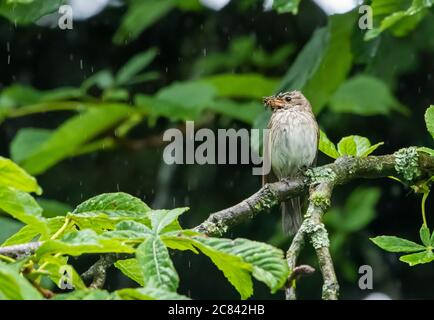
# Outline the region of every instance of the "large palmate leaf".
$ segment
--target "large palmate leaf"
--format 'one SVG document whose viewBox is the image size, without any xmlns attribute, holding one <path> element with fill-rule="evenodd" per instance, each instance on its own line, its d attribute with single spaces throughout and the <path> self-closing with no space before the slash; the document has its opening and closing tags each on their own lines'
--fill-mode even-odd
<svg viewBox="0 0 434 320">
<path fill-rule="evenodd" d="M 168 250 L 161 239 L 156 235 L 145 240 L 136 250 L 136 257 L 142 271 L 145 285 L 146 287 L 157 288 L 169 291 L 176 291 L 179 284 L 179 277 L 170 258 Z"/>
<path fill-rule="evenodd" d="M 43 299 L 41 295 L 15 268 L 0 261 L 0 300 L 36 300 Z"/>
<path fill-rule="evenodd" d="M 91 108 L 87 111 L 68 120 L 63 124 L 43 143 L 33 153 L 29 155 L 23 160 L 22 165 L 26 170 L 32 174 L 38 174 L 42 173 L 50 167 L 67 157 L 73 154 L 80 146 L 89 141 L 99 134 L 119 123 L 131 114 L 131 110 L 128 106 L 112 104 L 114 105 L 105 105 L 102 107 L 97 107 Z"/>
<path fill-rule="evenodd" d="M 42 190 L 38 184 L 35 178 L 31 176 L 24 170 L 10 160 L 0 156 L 0 186 L 5 187 L 10 187 L 26 192 L 34 192 L 41 195 Z"/>
</svg>

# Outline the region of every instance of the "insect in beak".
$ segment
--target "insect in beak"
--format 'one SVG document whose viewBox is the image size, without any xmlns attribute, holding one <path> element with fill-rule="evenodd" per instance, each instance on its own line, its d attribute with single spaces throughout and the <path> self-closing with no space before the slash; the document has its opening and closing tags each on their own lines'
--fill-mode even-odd
<svg viewBox="0 0 434 320">
<path fill-rule="evenodd" d="M 268 96 L 270 97 L 265 97 L 263 98 L 263 102 L 265 106 L 265 108 L 268 108 L 275 109 L 283 107 L 285 103 L 284 102 L 283 100 L 275 96 Z"/>
</svg>

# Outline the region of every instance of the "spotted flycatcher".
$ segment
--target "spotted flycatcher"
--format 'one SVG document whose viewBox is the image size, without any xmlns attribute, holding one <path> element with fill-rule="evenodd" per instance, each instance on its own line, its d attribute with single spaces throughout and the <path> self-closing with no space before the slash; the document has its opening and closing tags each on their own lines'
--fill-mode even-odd
<svg viewBox="0 0 434 320">
<path fill-rule="evenodd" d="M 267 174 L 263 174 L 263 184 L 274 182 L 284 178 L 293 178 L 316 163 L 319 138 L 319 128 L 312 110 L 310 103 L 302 93 L 298 91 L 279 93 L 278 95 L 264 98 L 264 104 L 272 110 L 272 115 L 268 125 L 269 133 L 268 138 L 265 139 L 263 157 L 265 163 L 271 160 L 271 171 Z M 301 199 L 298 197 L 282 203 L 282 221 L 284 232 L 293 234 L 299 229 L 302 219 L 302 207 L 306 199 Z"/>
</svg>

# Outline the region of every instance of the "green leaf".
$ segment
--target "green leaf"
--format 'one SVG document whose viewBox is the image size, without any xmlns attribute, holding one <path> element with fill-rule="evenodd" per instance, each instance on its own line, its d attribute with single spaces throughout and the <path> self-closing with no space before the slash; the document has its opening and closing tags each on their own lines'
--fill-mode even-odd
<svg viewBox="0 0 434 320">
<path fill-rule="evenodd" d="M 342 226 L 346 231 L 350 232 L 354 232 L 362 229 L 368 225 L 375 217 L 375 207 L 379 200 L 381 195 L 381 191 L 379 188 L 371 187 L 358 187 L 352 192 L 345 205 L 344 210 L 344 219 L 342 222 Z"/>
<path fill-rule="evenodd" d="M 201 239 L 194 239 L 194 245 L 203 253 L 208 256 L 217 267 L 218 269 L 222 271 L 224 275 L 240 294 L 242 299 L 246 299 L 253 294 L 253 285 L 250 273 L 254 270 L 251 264 L 244 262 L 242 258 L 225 252 L 220 248 L 219 243 L 207 243 Z M 218 239 L 210 239 L 212 241 Z"/>
<path fill-rule="evenodd" d="M 8 238 L 1 246 L 7 246 L 26 243 L 31 242 L 35 240 L 37 236 L 41 235 L 40 239 L 41 241 L 46 240 L 54 234 L 64 223 L 64 217 L 55 217 L 57 218 L 45 219 L 46 225 L 49 231 L 48 233 L 43 233 L 46 232 L 45 227 L 42 231 L 36 224 L 36 228 L 34 225 L 27 225 L 23 226 L 20 230 Z"/>
<path fill-rule="evenodd" d="M 2 0 L 0 3 L 0 14 L 8 19 L 15 24 L 27 24 L 35 22 L 40 18 L 46 15 L 57 11 L 60 6 L 66 1 L 62 0 L 21 0 L 23 1 L 15 0 Z"/>
<path fill-rule="evenodd" d="M 273 5 L 273 9 L 274 9 L 279 13 L 287 13 L 289 12 L 295 15 L 298 13 L 298 8 L 301 0 L 274 0 Z"/>
<path fill-rule="evenodd" d="M 278 80 L 267 78 L 259 74 L 221 74 L 203 79 L 202 82 L 210 84 L 216 88 L 217 94 L 221 97 L 231 97 L 242 98 L 261 99 L 265 96 L 273 94 L 278 86 Z"/>
<path fill-rule="evenodd" d="M 255 102 L 251 102 L 243 103 L 232 101 L 234 100 L 219 99 L 207 105 L 207 109 L 236 120 L 242 121 L 248 124 L 252 125 L 258 116 L 263 112 L 264 108 L 261 103 Z"/>
<path fill-rule="evenodd" d="M 373 145 L 366 150 L 361 154 L 361 157 L 365 157 L 371 154 L 372 153 L 381 146 L 384 145 L 384 142 L 380 142 L 378 143 L 374 145 Z"/>
<path fill-rule="evenodd" d="M 118 297 L 123 300 L 189 300 L 189 298 L 182 295 L 177 294 L 177 293 L 158 288 L 146 287 L 147 288 L 124 289 L 119 290 L 114 292 Z"/>
<path fill-rule="evenodd" d="M 378 236 L 374 238 L 369 239 L 381 248 L 387 251 L 392 252 L 415 252 L 427 249 L 421 245 L 411 241 L 394 236 Z"/>
<path fill-rule="evenodd" d="M 18 221 L 14 219 L 7 217 L 0 216 L 0 243 L 2 243 L 13 235 L 21 229 L 23 225 Z"/>
<path fill-rule="evenodd" d="M 346 155 L 358 157 L 365 157 L 374 151 L 380 146 L 384 144 L 383 142 L 377 144 L 372 147 L 370 142 L 367 138 L 355 135 L 351 136 L 345 137 L 338 143 L 338 150 L 339 154 L 343 156 Z"/>
<path fill-rule="evenodd" d="M 106 230 L 113 230 L 119 222 L 127 220 L 134 220 L 145 224 L 146 225 L 150 225 L 150 220 L 148 216 L 150 209 L 145 203 L 138 198 L 125 193 L 120 192 L 118 193 L 106 193 L 90 198 L 81 204 L 70 214 L 67 215 L 71 219 L 82 229 L 88 228 L 100 233 Z"/>
<path fill-rule="evenodd" d="M 125 220 L 118 223 L 115 228 L 117 230 L 111 231 L 107 231 L 102 234 L 106 238 L 122 240 L 137 241 L 143 242 L 147 237 L 154 235 L 154 232 L 147 226 L 141 223 L 135 221 L 129 220 Z"/>
<path fill-rule="evenodd" d="M 41 247 L 37 250 L 36 255 L 40 257 L 49 253 L 64 254 L 74 256 L 78 256 L 82 254 L 97 253 L 133 253 L 134 249 L 131 247 L 124 244 L 120 241 L 112 239 L 107 239 L 101 236 L 99 236 L 93 231 L 88 229 L 68 233 L 63 236 L 61 240 L 49 240 L 44 242 Z"/>
<path fill-rule="evenodd" d="M 330 16 L 328 26 L 317 30 L 309 41 L 301 51 L 283 79 L 280 87 L 280 91 L 301 90 L 310 101 L 315 113 L 319 113 L 328 101 L 330 97 L 345 79 L 352 66 L 352 61 L 351 40 L 355 22 L 357 20 L 353 12 L 347 14 Z"/>
<path fill-rule="evenodd" d="M 81 88 L 85 92 L 89 90 L 91 87 L 96 86 L 99 88 L 104 90 L 114 86 L 115 82 L 115 80 L 111 71 L 107 70 L 100 70 L 88 78 L 82 83 Z"/>
<path fill-rule="evenodd" d="M 68 257 L 60 256 L 46 256 L 39 261 L 40 265 L 44 264 L 44 270 L 48 272 L 51 280 L 58 286 L 61 279 L 63 275 L 62 271 L 64 271 L 64 267 L 68 264 Z M 74 268 L 69 264 L 68 267 L 72 273 L 70 274 L 71 278 L 71 283 L 74 289 L 77 290 L 87 289 L 86 285 L 85 285 L 80 276 Z"/>
<path fill-rule="evenodd" d="M 133 258 L 129 259 L 121 260 L 119 260 L 115 262 L 114 266 L 118 269 L 125 275 L 142 286 L 146 285 L 145 284 L 142 269 L 137 259 Z"/>
<path fill-rule="evenodd" d="M 430 106 L 427 110 L 425 114 L 425 120 L 428 131 L 434 139 L 434 106 Z"/>
<path fill-rule="evenodd" d="M 156 93 L 156 98 L 170 103 L 182 105 L 186 107 L 200 110 L 205 108 L 208 104 L 212 102 L 216 94 L 216 89 L 212 85 L 205 82 L 193 81 L 189 82 L 177 82 L 163 88 Z"/>
<path fill-rule="evenodd" d="M 178 208 L 171 210 L 156 210 L 149 212 L 149 215 L 151 220 L 152 228 L 155 234 L 161 234 L 163 233 L 181 229 L 178 224 L 177 219 L 180 215 L 187 211 L 190 208 L 184 207 L 186 208 Z"/>
<path fill-rule="evenodd" d="M 358 114 L 364 116 L 379 115 L 387 115 L 393 110 L 407 113 L 409 110 L 402 106 L 398 100 L 394 97 L 386 83 L 374 77 L 366 75 L 359 75 L 345 81 L 332 96 L 330 100 L 330 106 L 333 111 L 338 112 Z"/>
<path fill-rule="evenodd" d="M 170 258 L 169 253 L 163 242 L 158 236 L 154 236 L 147 239 L 136 249 L 136 257 L 140 265 L 144 278 L 145 286 L 148 287 L 163 289 L 169 291 L 176 291 L 179 284 L 179 277 Z"/>
<path fill-rule="evenodd" d="M 329 140 L 329 139 L 325 133 L 321 130 L 320 129 L 320 134 L 319 149 L 321 152 L 334 159 L 337 159 L 340 155 L 336 148 L 335 144 Z"/>
<path fill-rule="evenodd" d="M 30 225 L 44 235 L 48 232 L 48 228 L 45 220 L 42 216 L 42 210 L 32 196 L 26 193 L 12 188 L 4 187 L 0 187 L 0 209 L 7 213 L 16 219 L 26 224 Z"/>
<path fill-rule="evenodd" d="M 31 87 L 18 84 L 15 84 L 2 90 L 0 96 L 0 113 L 8 113 L 8 111 L 23 105 L 30 105 L 39 102 L 42 96 L 41 92 Z"/>
<path fill-rule="evenodd" d="M 160 117 L 164 117 L 169 119 L 173 121 L 184 120 L 193 120 L 198 118 L 203 110 L 200 108 L 194 108 L 188 105 L 167 101 L 150 96 L 139 94 L 135 96 L 135 104 L 139 112 L 156 120 Z M 206 105 L 209 106 L 208 102 Z"/>
<path fill-rule="evenodd" d="M 375 217 L 376 212 L 375 207 L 380 199 L 381 191 L 379 188 L 369 187 L 358 187 L 353 190 L 347 200 L 343 209 L 334 208 L 334 210 L 330 210 L 325 217 L 326 224 L 334 229 L 342 232 L 342 234 L 353 233 L 366 227 Z"/>
<path fill-rule="evenodd" d="M 144 202 L 137 198 L 126 193 L 120 192 L 115 193 L 106 193 L 98 195 L 89 199 L 77 206 L 73 213 L 73 214 L 77 214 L 87 212 L 100 212 L 113 211 L 129 213 L 133 214 L 136 213 L 145 213 L 151 210 Z"/>
<path fill-rule="evenodd" d="M 42 299 L 42 295 L 14 268 L 0 261 L 0 300 L 38 300 Z"/>
<path fill-rule="evenodd" d="M 420 151 L 428 154 L 432 156 L 434 156 L 434 149 L 429 148 L 425 147 L 421 147 L 416 150 L 419 151 Z"/>
<path fill-rule="evenodd" d="M 135 76 L 150 64 L 154 59 L 158 52 L 156 49 L 150 49 L 146 51 L 136 55 L 127 62 L 118 72 L 116 76 L 116 83 L 119 85 L 124 85 L 129 83 L 133 78 Z"/>
<path fill-rule="evenodd" d="M 57 129 L 45 143 L 44 143 L 27 158 L 22 164 L 24 168 L 32 174 L 38 174 L 42 173 L 52 166 L 74 153 L 75 150 L 98 135 L 112 127 L 128 116 L 131 111 L 129 107 L 122 105 L 112 104 L 108 104 L 103 107 L 98 107 L 92 108 L 87 111 L 68 120 Z"/>
<path fill-rule="evenodd" d="M 239 258 L 245 263 L 249 264 L 250 266 L 242 264 L 245 271 L 251 270 L 254 277 L 258 280 L 265 283 L 269 287 L 273 293 L 282 287 L 286 282 L 289 274 L 288 265 L 281 250 L 267 244 L 240 238 L 235 240 L 214 238 L 194 237 L 194 245 L 206 254 L 211 253 L 210 259 L 215 253 L 216 250 L 219 254 L 224 253 Z M 217 261 L 219 262 L 227 258 L 231 260 L 229 264 L 234 262 L 234 266 L 239 263 L 239 260 L 234 260 L 224 255 L 217 257 Z M 248 298 L 247 294 L 250 289 L 247 285 L 242 285 L 238 291 L 247 293 L 242 298 Z M 240 274 L 244 278 L 244 271 Z M 231 270 L 226 269 L 230 275 Z M 219 268 L 221 267 L 216 263 Z M 248 281 L 246 284 L 250 284 Z"/>
<path fill-rule="evenodd" d="M 399 260 L 403 262 L 407 263 L 411 266 L 413 266 L 419 264 L 423 264 L 428 263 L 434 261 L 434 255 L 432 251 L 431 250 L 427 250 L 422 252 L 401 256 Z"/>
<path fill-rule="evenodd" d="M 35 128 L 24 128 L 20 129 L 12 141 L 10 147 L 11 156 L 14 161 L 18 163 L 21 163 L 33 153 L 39 149 L 47 140 L 51 138 L 52 132 L 51 130 Z"/>
<path fill-rule="evenodd" d="M 129 5 L 128 11 L 123 18 L 119 28 L 114 36 L 113 41 L 118 45 L 128 41 L 136 39 L 140 34 L 143 31 L 165 15 L 175 7 L 175 2 L 171 0 L 161 0 L 157 1 L 153 0 L 132 0 Z"/>
<path fill-rule="evenodd" d="M 431 246 L 430 235 L 431 234 L 429 229 L 426 225 L 422 225 L 422 226 L 420 230 L 420 238 L 423 244 L 427 247 Z"/>
<path fill-rule="evenodd" d="M 0 156 L 0 186 L 5 187 L 10 187 L 26 192 L 34 192 L 38 194 L 42 194 L 42 190 L 38 184 L 35 178 L 31 176 L 24 170 L 10 160 Z"/>
<path fill-rule="evenodd" d="M 104 290 L 99 290 L 95 289 L 93 290 L 75 290 L 69 293 L 60 294 L 56 294 L 51 300 L 112 300 L 113 298 L 112 294 Z"/>
<path fill-rule="evenodd" d="M 425 16 L 428 12 L 428 10 L 433 4 L 433 0 L 414 0 L 410 2 L 409 0 L 399 0 L 395 1 L 385 0 L 373 0 L 371 5 L 374 16 L 374 23 L 378 26 L 373 29 L 368 31 L 365 35 L 365 40 L 370 40 L 378 36 L 387 29 L 390 29 L 395 36 L 404 36 L 414 29 Z"/>
</svg>

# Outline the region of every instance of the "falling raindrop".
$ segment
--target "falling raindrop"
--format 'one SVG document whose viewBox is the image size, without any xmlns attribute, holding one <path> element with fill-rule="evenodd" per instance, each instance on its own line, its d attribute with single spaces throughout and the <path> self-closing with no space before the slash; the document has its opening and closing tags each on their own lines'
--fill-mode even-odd
<svg viewBox="0 0 434 320">
<path fill-rule="evenodd" d="M 83 61 L 84 60 L 80 59 L 80 69 L 83 70 Z"/>
<path fill-rule="evenodd" d="M 207 56 L 207 50 L 205 47 L 203 50 L 203 56 Z"/>
</svg>

